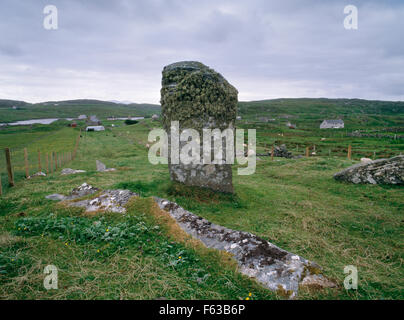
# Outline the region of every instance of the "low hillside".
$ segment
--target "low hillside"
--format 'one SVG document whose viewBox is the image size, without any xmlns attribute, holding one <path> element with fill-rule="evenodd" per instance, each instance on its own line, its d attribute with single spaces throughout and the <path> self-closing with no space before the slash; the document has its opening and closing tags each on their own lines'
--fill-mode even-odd
<svg viewBox="0 0 404 320">
<path fill-rule="evenodd" d="M 404 127 L 404 102 L 378 101 L 355 99 L 348 99 L 303 98 L 299 99 L 280 99 L 246 102 L 239 102 L 239 114 L 242 118 L 257 122 L 262 116 L 273 120 L 274 123 L 283 125 L 288 121 L 302 128 L 318 128 L 321 122 L 325 119 L 344 119 L 346 129 L 356 129 L 360 128 L 369 129 L 383 127 L 394 127 L 399 126 Z"/>
<path fill-rule="evenodd" d="M 111 102 L 92 100 L 71 100 L 67 101 L 56 101 L 34 104 L 20 103 L 15 111 L 12 107 L 16 103 L 7 101 L 5 102 L 0 101 L 0 122 L 9 122 L 21 120 L 45 118 L 77 118 L 80 114 L 90 115 L 94 114 L 101 118 L 106 118 L 111 116 L 122 117 L 150 116 L 160 112 L 160 106 L 151 104 L 119 104 Z"/>
</svg>

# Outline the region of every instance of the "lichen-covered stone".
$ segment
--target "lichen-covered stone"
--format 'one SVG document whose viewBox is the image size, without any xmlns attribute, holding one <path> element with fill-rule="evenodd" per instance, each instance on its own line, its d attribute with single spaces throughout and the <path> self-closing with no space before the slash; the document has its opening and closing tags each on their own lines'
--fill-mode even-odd
<svg viewBox="0 0 404 320">
<path fill-rule="evenodd" d="M 88 183 L 83 183 L 80 187 L 74 188 L 69 195 L 53 194 L 46 196 L 46 199 L 57 201 L 65 201 L 67 206 L 85 208 L 85 212 L 110 212 L 125 213 L 126 209 L 125 206 L 132 197 L 138 195 L 128 190 L 108 190 L 102 191 L 87 184 Z M 94 194 L 94 197 L 80 200 L 80 198 L 86 197 Z"/>
<path fill-rule="evenodd" d="M 171 179 L 188 185 L 205 187 L 225 192 L 233 192 L 231 164 L 172 164 L 170 160 L 171 142 L 170 128 L 172 121 L 179 121 L 180 130 L 191 128 L 199 131 L 202 157 L 202 129 L 220 129 L 233 128 L 236 117 L 238 91 L 231 85 L 218 73 L 201 63 L 193 61 L 185 61 L 171 64 L 163 69 L 161 96 L 162 114 L 162 121 L 164 128 L 168 134 L 169 142 L 169 167 Z M 181 143 L 180 148 L 185 144 Z M 223 150 L 225 154 L 225 145 Z"/>
<path fill-rule="evenodd" d="M 357 184 L 363 183 L 364 184 L 391 184 L 404 185 L 404 156 L 400 155 L 389 159 L 380 159 L 370 162 L 356 164 L 333 175 L 335 180 L 349 182 Z"/>
<path fill-rule="evenodd" d="M 335 287 L 335 284 L 324 276 L 320 267 L 315 263 L 307 260 L 297 255 L 284 250 L 261 238 L 251 233 L 234 230 L 214 224 L 205 219 L 194 214 L 186 210 L 175 203 L 168 200 L 154 197 L 154 199 L 161 209 L 167 211 L 171 216 L 185 232 L 198 239 L 207 247 L 225 251 L 233 255 L 238 263 L 241 273 L 254 278 L 268 289 L 277 292 L 290 298 L 294 298 L 297 294 L 300 286 L 316 287 L 318 288 Z"/>
</svg>

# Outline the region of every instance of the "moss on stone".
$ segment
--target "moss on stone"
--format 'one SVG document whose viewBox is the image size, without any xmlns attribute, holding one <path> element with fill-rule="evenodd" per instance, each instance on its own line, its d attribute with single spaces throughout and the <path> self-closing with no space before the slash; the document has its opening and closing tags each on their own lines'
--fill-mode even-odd
<svg viewBox="0 0 404 320">
<path fill-rule="evenodd" d="M 215 124 L 215 127 L 222 128 L 228 127 L 236 118 L 238 91 L 223 78 L 220 74 L 199 62 L 191 61 L 178 62 L 165 67 L 163 73 L 161 94 L 162 116 L 163 124 L 166 130 L 170 128 L 171 121 L 178 120 L 181 128 L 193 128 L 199 130 L 210 127 L 209 123 L 213 120 Z"/>
</svg>

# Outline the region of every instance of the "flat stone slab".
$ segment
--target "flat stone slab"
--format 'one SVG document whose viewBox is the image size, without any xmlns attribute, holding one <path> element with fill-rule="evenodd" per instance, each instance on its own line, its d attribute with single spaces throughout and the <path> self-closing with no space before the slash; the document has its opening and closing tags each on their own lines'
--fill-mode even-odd
<svg viewBox="0 0 404 320">
<path fill-rule="evenodd" d="M 83 173 L 87 171 L 83 170 L 77 170 L 69 168 L 64 168 L 63 170 L 62 168 L 61 175 L 67 175 L 79 173 Z"/>
<path fill-rule="evenodd" d="M 104 191 L 98 196 L 92 199 L 88 199 L 80 201 L 74 202 L 69 203 L 69 206 L 76 207 L 84 207 L 86 212 L 107 211 L 111 212 L 124 213 L 126 212 L 126 208 L 124 207 L 127 203 L 133 196 L 137 196 L 137 194 L 132 192 L 129 190 L 121 190 L 108 190 Z"/>
<path fill-rule="evenodd" d="M 335 284 L 322 275 L 320 267 L 315 263 L 307 260 L 295 254 L 286 251 L 251 233 L 234 230 L 217 225 L 184 209 L 177 204 L 167 200 L 155 197 L 154 199 L 161 209 L 167 211 L 177 222 L 184 231 L 203 242 L 207 247 L 226 251 L 232 254 L 238 263 L 241 273 L 254 278 L 260 283 L 271 290 L 285 294 L 291 298 L 295 297 L 298 292 L 299 285 L 314 285 L 318 287 L 334 287 Z"/>
<path fill-rule="evenodd" d="M 321 268 L 315 263 L 307 260 L 297 255 L 284 250 L 253 234 L 246 232 L 234 230 L 214 224 L 184 209 L 177 204 L 168 200 L 155 197 L 154 199 L 160 208 L 168 212 L 185 232 L 204 243 L 207 247 L 226 251 L 233 255 L 238 263 L 240 272 L 255 279 L 265 287 L 290 298 L 296 297 L 300 286 L 313 286 L 317 288 L 326 287 L 335 287 L 334 283 L 321 274 Z M 49 200 L 64 201 L 68 206 L 85 208 L 86 212 L 108 211 L 122 213 L 126 212 L 125 206 L 131 198 L 139 195 L 129 190 L 106 190 L 102 192 L 84 182 L 80 187 L 73 189 L 70 195 L 52 194 L 45 197 Z M 79 200 L 79 198 L 97 193 L 94 198 Z"/>
<path fill-rule="evenodd" d="M 38 172 L 34 174 L 33 175 L 28 177 L 28 179 L 35 178 L 33 177 L 47 176 L 44 172 L 40 171 L 41 172 Z"/>
<path fill-rule="evenodd" d="M 66 196 L 61 194 L 52 194 L 45 197 L 47 199 L 57 201 L 66 201 L 67 205 L 73 207 L 84 207 L 86 212 L 106 211 L 122 213 L 126 212 L 125 206 L 132 196 L 139 196 L 129 190 L 109 190 L 103 191 L 95 197 L 90 199 L 86 199 L 79 201 L 70 201 L 94 194 L 100 191 L 99 189 L 85 183 L 82 184 L 82 185 L 72 190 L 71 194 Z"/>
<path fill-rule="evenodd" d="M 87 184 L 88 183 L 83 183 L 82 185 L 78 187 L 73 189 L 71 193 L 67 196 L 60 194 L 52 194 L 45 197 L 46 199 L 56 201 L 72 200 L 80 198 L 88 195 L 93 194 L 99 191 L 99 189 Z"/>
</svg>

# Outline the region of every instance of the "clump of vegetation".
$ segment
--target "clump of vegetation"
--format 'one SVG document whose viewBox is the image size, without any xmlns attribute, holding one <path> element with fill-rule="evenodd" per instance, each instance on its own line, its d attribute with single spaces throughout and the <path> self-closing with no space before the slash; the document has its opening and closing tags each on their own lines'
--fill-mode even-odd
<svg viewBox="0 0 404 320">
<path fill-rule="evenodd" d="M 139 122 L 137 120 L 127 119 L 123 122 L 127 125 L 131 125 L 136 124 Z"/>
</svg>

